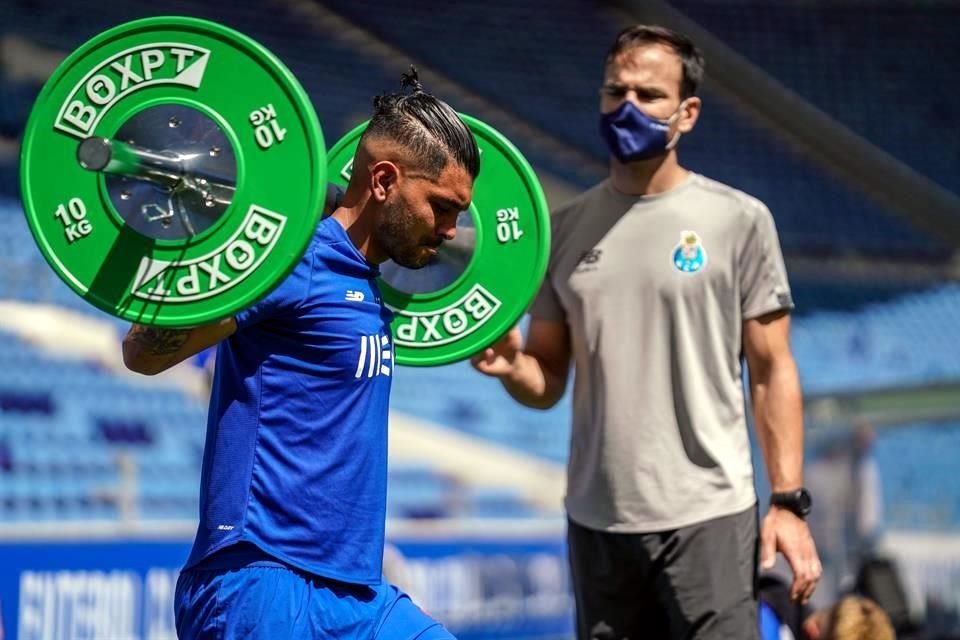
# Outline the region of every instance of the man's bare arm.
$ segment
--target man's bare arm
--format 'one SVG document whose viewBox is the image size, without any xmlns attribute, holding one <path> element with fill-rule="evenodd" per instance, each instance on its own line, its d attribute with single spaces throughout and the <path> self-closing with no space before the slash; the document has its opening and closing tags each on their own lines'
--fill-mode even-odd
<svg viewBox="0 0 960 640">
<path fill-rule="evenodd" d="M 124 364 L 133 371 L 147 375 L 155 375 L 179 363 L 230 336 L 237 329 L 235 320 L 231 317 L 214 324 L 185 329 L 169 329 L 133 324 L 125 337 L 122 345 Z"/>
</svg>

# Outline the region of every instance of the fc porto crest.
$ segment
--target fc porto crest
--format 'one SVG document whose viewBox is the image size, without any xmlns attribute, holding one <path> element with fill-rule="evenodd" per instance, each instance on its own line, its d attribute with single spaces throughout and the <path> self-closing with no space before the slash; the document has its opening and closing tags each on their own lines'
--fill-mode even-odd
<svg viewBox="0 0 960 640">
<path fill-rule="evenodd" d="M 672 254 L 672 264 L 680 271 L 686 273 L 694 273 L 699 271 L 705 267 L 707 262 L 707 254 L 705 249 L 702 245 L 699 236 L 693 231 L 683 231 L 681 234 L 681 240 L 676 246 Z"/>
</svg>

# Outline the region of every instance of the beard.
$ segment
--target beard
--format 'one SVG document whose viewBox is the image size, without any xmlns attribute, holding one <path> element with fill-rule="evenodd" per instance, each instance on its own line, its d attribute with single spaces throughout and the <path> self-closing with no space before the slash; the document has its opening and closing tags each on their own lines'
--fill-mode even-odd
<svg viewBox="0 0 960 640">
<path fill-rule="evenodd" d="M 427 265 L 432 260 L 433 255 L 425 250 L 425 246 L 436 247 L 441 243 L 439 238 L 435 240 L 416 237 L 417 220 L 401 202 L 394 202 L 384 205 L 383 215 L 375 231 L 376 240 L 390 259 L 398 265 L 411 269 L 419 269 Z"/>
</svg>

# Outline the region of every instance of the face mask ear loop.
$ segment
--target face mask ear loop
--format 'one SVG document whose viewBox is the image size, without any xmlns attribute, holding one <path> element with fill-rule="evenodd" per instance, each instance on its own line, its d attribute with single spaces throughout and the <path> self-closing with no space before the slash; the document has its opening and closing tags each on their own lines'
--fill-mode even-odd
<svg viewBox="0 0 960 640">
<path fill-rule="evenodd" d="M 678 129 L 674 135 L 668 143 L 665 148 L 668 151 L 674 149 L 678 143 L 682 134 Z M 674 120 L 678 118 L 687 100 L 685 98 L 680 104 L 677 109 L 668 121 L 672 125 Z"/>
</svg>

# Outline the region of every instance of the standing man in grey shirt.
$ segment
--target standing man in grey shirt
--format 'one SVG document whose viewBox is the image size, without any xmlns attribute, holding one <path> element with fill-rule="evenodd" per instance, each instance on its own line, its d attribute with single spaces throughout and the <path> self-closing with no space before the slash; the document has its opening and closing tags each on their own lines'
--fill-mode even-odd
<svg viewBox="0 0 960 640">
<path fill-rule="evenodd" d="M 789 343 L 791 296 L 773 217 L 761 201 L 685 169 L 678 162 L 676 145 L 681 135 L 692 132 L 702 105 L 695 93 L 703 75 L 703 56 L 686 36 L 660 27 L 635 26 L 620 33 L 606 58 L 601 93 L 601 132 L 611 151 L 609 178 L 552 214 L 553 243 L 546 280 L 530 311 L 532 318 L 525 346 L 517 328 L 472 360 L 479 372 L 499 378 L 512 396 L 525 405 L 546 409 L 562 398 L 572 357 L 576 370 L 567 493 L 568 543 L 577 607 L 578 639 L 589 640 L 664 638 L 743 640 L 757 637 L 757 606 L 754 586 L 758 544 L 763 568 L 771 567 L 779 550 L 793 569 L 792 598 L 808 601 L 822 570 L 806 521 L 811 502 L 802 477 L 803 439 L 801 391 Z M 741 354 L 746 355 L 755 423 L 774 494 L 758 535 L 757 510 L 741 380 Z"/>
</svg>

